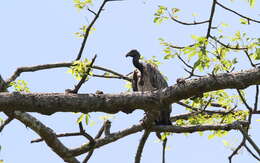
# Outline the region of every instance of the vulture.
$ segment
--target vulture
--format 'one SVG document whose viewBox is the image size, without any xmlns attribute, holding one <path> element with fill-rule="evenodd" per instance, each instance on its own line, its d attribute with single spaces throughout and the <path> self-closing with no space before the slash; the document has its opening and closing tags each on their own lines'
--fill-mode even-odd
<svg viewBox="0 0 260 163">
<path fill-rule="evenodd" d="M 140 54 L 136 49 L 132 50 L 126 54 L 126 57 L 132 57 L 132 61 L 135 68 L 136 68 L 133 73 L 132 83 L 132 87 L 133 91 L 138 91 L 142 92 L 147 91 L 151 91 L 164 88 L 168 86 L 167 82 L 163 76 L 157 68 L 157 67 L 149 63 L 146 63 L 140 62 Z M 162 105 L 162 107 L 158 114 L 158 117 L 156 117 L 155 122 L 156 125 L 171 125 L 170 117 L 171 109 L 172 111 L 171 105 Z M 165 148 L 167 139 L 163 139 L 163 152 L 162 157 L 163 163 L 165 162 Z M 156 133 L 157 137 L 161 140 L 161 137 L 160 133 Z"/>
</svg>

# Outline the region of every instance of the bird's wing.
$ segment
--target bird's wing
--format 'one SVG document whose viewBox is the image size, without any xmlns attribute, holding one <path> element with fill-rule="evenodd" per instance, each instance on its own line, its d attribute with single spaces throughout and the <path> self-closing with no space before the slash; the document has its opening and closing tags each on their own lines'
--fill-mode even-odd
<svg viewBox="0 0 260 163">
<path fill-rule="evenodd" d="M 137 70 L 134 70 L 132 80 L 132 87 L 133 91 L 138 91 L 138 84 L 137 86 L 138 82 L 138 76 L 137 72 L 138 74 Z"/>
<path fill-rule="evenodd" d="M 149 75 L 151 84 L 154 88 L 159 89 L 163 88 L 168 87 L 168 86 L 167 82 L 163 76 L 157 68 L 157 67 L 149 63 L 146 64 L 147 73 L 149 73 L 152 75 Z"/>
</svg>

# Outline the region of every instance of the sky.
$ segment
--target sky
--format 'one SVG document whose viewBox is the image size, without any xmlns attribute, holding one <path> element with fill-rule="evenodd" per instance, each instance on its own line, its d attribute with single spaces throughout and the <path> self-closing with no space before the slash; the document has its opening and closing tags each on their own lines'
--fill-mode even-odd
<svg viewBox="0 0 260 163">
<path fill-rule="evenodd" d="M 179 15 L 182 21 L 193 21 L 192 13 L 198 13 L 198 20 L 208 19 L 212 1 L 204 0 L 191 1 L 187 0 L 164 1 L 160 0 L 125 0 L 117 2 L 108 3 L 94 26 L 96 29 L 89 37 L 83 57 L 90 59 L 97 53 L 96 65 L 103 66 L 124 74 L 131 72 L 134 68 L 130 60 L 125 58 L 125 54 L 132 49 L 138 49 L 145 58 L 155 56 L 165 63 L 160 66 L 160 70 L 169 78 L 169 85 L 174 84 L 177 78 L 185 77 L 183 66 L 175 59 L 163 61 L 163 48 L 159 43 L 158 38 L 162 37 L 181 46 L 191 43 L 191 35 L 205 35 L 207 26 L 203 25 L 197 26 L 185 26 L 170 22 L 166 22 L 160 25 L 153 23 L 154 13 L 158 5 L 165 5 L 182 9 Z M 81 39 L 75 37 L 74 33 L 79 31 L 80 26 L 90 23 L 94 16 L 86 11 L 79 12 L 74 6 L 72 0 L 47 0 L 43 1 L 23 0 L 13 0 L 11 1 L 0 1 L 0 18 L 1 22 L 0 31 L 0 74 L 5 79 L 9 78 L 17 67 L 60 62 L 68 62 L 75 59 L 81 44 Z M 228 136 L 208 140 L 208 131 L 203 137 L 196 133 L 187 135 L 181 134 L 174 134 L 168 140 L 168 149 L 166 153 L 166 162 L 191 163 L 210 163 L 228 162 L 227 158 L 232 152 L 230 148 L 224 146 L 222 141 L 227 140 L 235 147 L 241 141 L 240 132 L 232 131 Z M 39 137 L 34 132 L 16 120 L 8 125 L 0 135 L 0 142 L 1 148 L 0 157 L 5 163 L 32 162 L 49 162 L 62 163 L 63 161 L 44 143 L 31 144 L 30 141 Z M 31 73 L 24 73 L 18 78 L 27 81 L 31 92 L 64 92 L 66 88 L 71 88 L 78 82 L 65 69 L 61 68 Z M 94 151 L 89 163 L 112 162 L 121 162 L 128 163 L 133 162 L 138 144 L 142 133 L 138 133 L 119 140 Z M 73 132 L 79 131 L 76 121 L 78 114 L 70 113 L 58 113 L 48 116 L 32 113 L 42 122 L 53 129 L 56 133 Z M 260 25 L 244 26 L 239 25 L 239 17 L 216 7 L 215 26 L 223 22 L 230 24 L 225 30 L 224 34 L 231 35 L 237 30 L 246 31 L 250 37 L 260 37 Z M 112 80 L 92 78 L 81 88 L 80 93 L 92 93 L 99 89 L 106 93 L 118 93 L 126 91 L 125 82 L 120 80 Z M 115 132 L 126 128 L 138 122 L 143 116 L 143 112 L 138 110 L 129 115 L 119 113 L 113 116 L 111 132 Z M 148 163 L 161 162 L 161 145 L 153 133 L 149 138 L 143 152 L 142 163 Z M 225 5 L 240 12 L 245 15 L 249 15 L 256 19 L 260 20 L 260 1 L 256 2 L 255 8 L 251 9 L 244 0 L 237 0 L 233 2 L 221 0 Z M 94 136 L 101 126 L 103 121 L 99 118 L 105 113 L 91 113 L 91 122 L 95 123 L 94 126 L 87 126 L 86 131 Z M 233 158 L 234 163 L 257 163 L 244 149 L 239 155 Z M 80 137 L 60 139 L 69 147 L 74 148 L 86 141 Z M 253 139 L 260 145 L 260 137 L 256 137 L 259 130 L 259 122 L 254 122 L 251 134 Z M 172 115 L 180 113 L 185 110 L 174 103 Z M 90 7 L 95 11 L 102 1 L 95 0 L 94 5 Z M 242 61 L 242 68 L 249 68 Z M 247 97 L 252 100 L 253 95 Z M 1 118 L 6 118 L 2 113 Z"/>
</svg>

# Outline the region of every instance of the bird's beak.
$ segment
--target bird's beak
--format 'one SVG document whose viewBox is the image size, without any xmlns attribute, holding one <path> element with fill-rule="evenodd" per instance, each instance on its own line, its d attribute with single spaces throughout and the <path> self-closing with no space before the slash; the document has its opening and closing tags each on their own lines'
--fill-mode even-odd
<svg viewBox="0 0 260 163">
<path fill-rule="evenodd" d="M 125 57 L 129 57 L 130 55 L 128 52 Z"/>
</svg>

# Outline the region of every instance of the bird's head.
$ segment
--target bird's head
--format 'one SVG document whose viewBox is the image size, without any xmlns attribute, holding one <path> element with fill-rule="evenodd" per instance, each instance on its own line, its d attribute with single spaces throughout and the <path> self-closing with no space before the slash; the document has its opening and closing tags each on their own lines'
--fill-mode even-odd
<svg viewBox="0 0 260 163">
<path fill-rule="evenodd" d="M 135 49 L 130 51 L 126 54 L 126 57 L 130 57 L 129 56 L 134 58 L 138 58 L 139 60 L 140 56 L 140 53 Z"/>
</svg>

